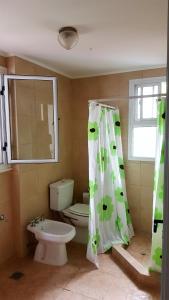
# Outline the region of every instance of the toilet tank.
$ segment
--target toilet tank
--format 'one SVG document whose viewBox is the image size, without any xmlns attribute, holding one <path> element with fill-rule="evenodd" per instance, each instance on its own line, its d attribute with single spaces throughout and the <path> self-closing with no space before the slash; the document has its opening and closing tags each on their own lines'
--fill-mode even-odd
<svg viewBox="0 0 169 300">
<path fill-rule="evenodd" d="M 73 195 L 74 181 L 70 179 L 64 179 L 51 184 L 50 185 L 50 209 L 56 211 L 61 211 L 71 206 L 73 199 Z"/>
</svg>

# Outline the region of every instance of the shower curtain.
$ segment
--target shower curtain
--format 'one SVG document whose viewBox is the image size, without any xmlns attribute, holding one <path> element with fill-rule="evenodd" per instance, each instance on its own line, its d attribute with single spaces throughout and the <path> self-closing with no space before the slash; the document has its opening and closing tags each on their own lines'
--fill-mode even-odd
<svg viewBox="0 0 169 300">
<path fill-rule="evenodd" d="M 159 99 L 157 107 L 158 108 L 157 123 L 157 143 L 155 163 L 155 170 L 153 200 L 153 219 L 152 238 L 151 261 L 150 271 L 154 271 L 161 272 L 162 258 L 162 242 L 163 220 L 163 199 L 164 177 L 164 150 L 165 128 L 165 99 Z"/>
<path fill-rule="evenodd" d="M 119 111 L 103 107 L 92 101 L 89 106 L 88 139 L 89 167 L 89 181 L 90 199 L 89 222 L 89 237 L 87 253 L 87 258 L 99 268 L 97 253 L 103 253 L 113 246 L 113 244 L 127 244 L 133 235 L 133 229 L 127 200 L 125 182 L 125 177 L 121 139 L 121 135 Z"/>
</svg>

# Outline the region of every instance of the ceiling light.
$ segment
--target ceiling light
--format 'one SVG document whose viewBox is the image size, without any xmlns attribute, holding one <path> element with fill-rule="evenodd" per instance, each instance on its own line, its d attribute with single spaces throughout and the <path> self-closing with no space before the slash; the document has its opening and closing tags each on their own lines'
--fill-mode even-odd
<svg viewBox="0 0 169 300">
<path fill-rule="evenodd" d="M 79 38 L 78 35 L 78 31 L 73 27 L 63 27 L 59 29 L 59 31 L 58 40 L 61 46 L 66 49 L 69 50 L 74 47 L 77 43 Z"/>
</svg>

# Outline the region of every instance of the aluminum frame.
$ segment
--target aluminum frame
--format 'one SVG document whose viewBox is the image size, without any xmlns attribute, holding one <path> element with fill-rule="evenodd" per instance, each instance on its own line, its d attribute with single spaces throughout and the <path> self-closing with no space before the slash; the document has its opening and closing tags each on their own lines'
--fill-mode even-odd
<svg viewBox="0 0 169 300">
<path fill-rule="evenodd" d="M 157 77 L 152 77 L 136 79 L 129 80 L 129 111 L 128 132 L 128 160 L 133 161 L 154 162 L 156 158 L 150 157 L 145 157 L 133 156 L 133 140 L 132 136 L 133 132 L 133 128 L 140 127 L 142 124 L 143 128 L 144 126 L 149 127 L 156 127 L 156 119 L 146 119 L 139 121 L 133 121 L 133 116 L 135 115 L 135 111 L 134 100 L 138 99 L 151 98 L 157 98 L 163 97 L 161 98 L 166 98 L 166 94 L 165 93 L 161 93 L 161 87 L 160 89 L 160 93 L 156 94 L 148 95 L 133 96 L 135 93 L 135 86 L 138 85 L 149 85 L 153 84 L 159 85 L 162 81 L 166 81 L 166 76 L 159 76 Z"/>
<path fill-rule="evenodd" d="M 58 141 L 58 118 L 57 97 L 57 78 L 55 77 L 43 76 L 32 76 L 8 75 L 4 75 L 5 96 L 5 111 L 6 125 L 7 145 L 7 162 L 10 164 L 21 164 L 42 163 L 46 163 L 59 162 L 59 158 L 58 149 L 59 148 Z M 53 85 L 53 107 L 54 113 L 53 111 L 54 117 L 54 158 L 48 159 L 38 159 L 22 160 L 12 159 L 11 150 L 11 133 L 9 108 L 8 89 L 8 80 L 11 80 L 9 79 L 22 80 L 37 80 L 48 81 L 52 81 Z"/>
</svg>

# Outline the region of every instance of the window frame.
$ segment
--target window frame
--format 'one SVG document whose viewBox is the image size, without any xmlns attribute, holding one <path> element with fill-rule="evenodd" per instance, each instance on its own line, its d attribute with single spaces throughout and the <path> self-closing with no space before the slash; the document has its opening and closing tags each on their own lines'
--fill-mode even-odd
<svg viewBox="0 0 169 300">
<path fill-rule="evenodd" d="M 135 110 L 136 106 L 135 103 L 136 99 L 129 99 L 129 103 L 128 132 L 128 160 L 135 161 L 141 161 L 152 162 L 156 159 L 155 158 L 147 157 L 139 157 L 133 156 L 133 129 L 137 127 L 156 127 L 156 118 L 149 118 L 138 120 L 136 120 L 135 115 Z M 166 81 L 166 76 L 159 76 L 161 77 L 142 78 L 129 80 L 129 97 L 132 97 L 137 96 L 136 93 L 136 89 L 138 85 L 140 86 L 151 85 L 155 85 L 155 84 L 159 86 L 163 81 Z M 160 91 L 159 95 L 161 93 L 161 89 Z M 141 98 L 142 94 L 140 97 Z"/>
<path fill-rule="evenodd" d="M 2 109 L 1 116 L 1 120 L 3 117 L 2 123 L 4 127 L 2 127 L 2 130 L 4 134 L 3 144 L 4 146 L 4 142 L 8 142 L 7 143 L 6 151 L 3 151 L 4 155 L 6 158 L 7 164 L 17 164 L 48 163 L 59 162 L 58 154 L 59 150 L 58 139 L 58 119 L 57 98 L 57 79 L 56 77 L 46 76 L 30 76 L 24 75 L 26 76 L 14 75 L 3 75 L 2 82 L 3 82 L 4 90 L 4 95 L 2 96 L 4 103 L 4 108 Z M 8 80 L 11 80 L 9 79 L 20 80 L 49 80 L 53 82 L 53 103 L 54 125 L 54 158 L 48 159 L 32 159 L 28 160 L 12 159 L 11 150 L 11 138 L 10 117 L 9 105 L 8 92 Z"/>
<path fill-rule="evenodd" d="M 6 140 L 6 136 L 5 119 L 5 105 L 4 98 L 2 94 L 0 94 L 0 173 L 5 172 L 11 170 L 11 167 L 9 163 L 8 165 L 6 151 L 3 151 L 3 147 Z M 0 92 L 2 92 L 4 84 L 4 79 L 3 79 L 5 74 L 7 74 L 7 68 L 0 66 Z"/>
</svg>

